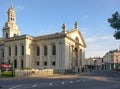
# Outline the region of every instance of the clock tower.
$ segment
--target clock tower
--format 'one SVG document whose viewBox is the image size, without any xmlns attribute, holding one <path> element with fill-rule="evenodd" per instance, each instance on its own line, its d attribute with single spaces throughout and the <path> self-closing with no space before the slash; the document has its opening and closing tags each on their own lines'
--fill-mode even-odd
<svg viewBox="0 0 120 89">
<path fill-rule="evenodd" d="M 3 30 L 3 39 L 6 39 L 12 37 L 19 36 L 20 35 L 20 31 L 17 24 L 16 23 L 16 14 L 12 4 L 11 3 L 10 9 L 9 7 L 7 14 L 8 12 L 8 20 L 5 24 L 5 25 L 2 30 Z"/>
</svg>

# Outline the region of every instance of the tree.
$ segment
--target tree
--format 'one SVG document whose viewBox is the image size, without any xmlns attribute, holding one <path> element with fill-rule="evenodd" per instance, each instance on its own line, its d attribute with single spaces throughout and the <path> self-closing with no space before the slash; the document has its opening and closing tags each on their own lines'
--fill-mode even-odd
<svg viewBox="0 0 120 89">
<path fill-rule="evenodd" d="M 120 14 L 118 12 L 114 12 L 116 13 L 112 14 L 112 18 L 109 18 L 108 21 L 109 22 L 111 27 L 115 29 L 116 29 L 115 32 L 114 37 L 117 39 L 115 40 L 120 39 Z"/>
</svg>

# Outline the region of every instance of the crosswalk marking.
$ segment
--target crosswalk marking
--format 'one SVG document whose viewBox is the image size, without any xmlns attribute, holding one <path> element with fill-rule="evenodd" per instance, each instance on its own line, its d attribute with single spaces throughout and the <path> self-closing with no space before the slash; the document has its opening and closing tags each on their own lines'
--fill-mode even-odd
<svg viewBox="0 0 120 89">
<path fill-rule="evenodd" d="M 52 86 L 53 85 L 52 81 L 50 84 L 49 82 L 49 86 Z"/>
<path fill-rule="evenodd" d="M 70 81 L 70 83 L 73 83 L 73 81 Z"/>
<path fill-rule="evenodd" d="M 65 83 L 66 82 L 62 82 L 63 86 Z"/>
<path fill-rule="evenodd" d="M 38 85 L 36 84 L 35 84 L 31 87 L 36 87 Z"/>
<path fill-rule="evenodd" d="M 18 86 L 14 86 L 8 89 L 14 89 L 20 87 L 22 85 L 16 85 Z"/>
<path fill-rule="evenodd" d="M 80 80 L 77 80 L 77 82 L 80 82 Z"/>
<path fill-rule="evenodd" d="M 81 83 L 89 80 L 93 80 L 91 79 L 85 79 L 87 80 L 83 79 L 79 80 L 81 79 L 74 79 L 76 80 L 63 81 L 59 82 L 59 84 L 56 82 L 52 82 L 52 81 L 47 83 L 49 87 L 50 86 L 54 86 L 52 85 L 56 86 L 60 84 L 61 85 L 71 84 L 76 83 L 80 83 L 81 81 Z M 15 85 L 17 86 L 12 86 L 9 88 L 7 89 L 17 89 L 22 87 L 22 86 L 22 85 Z M 33 85 L 28 87 L 23 86 L 23 87 L 25 87 L 26 89 L 32 87 L 34 88 L 38 86 L 38 83 L 37 83 L 33 84 Z"/>
</svg>

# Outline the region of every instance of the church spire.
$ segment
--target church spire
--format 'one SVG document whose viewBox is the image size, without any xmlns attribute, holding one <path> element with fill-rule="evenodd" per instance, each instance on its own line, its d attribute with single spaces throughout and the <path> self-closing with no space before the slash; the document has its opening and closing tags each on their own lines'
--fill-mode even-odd
<svg viewBox="0 0 120 89">
<path fill-rule="evenodd" d="M 10 7 L 8 11 L 8 22 L 16 23 L 16 14 L 14 9 L 13 6 L 12 0 L 10 0 Z"/>
<path fill-rule="evenodd" d="M 12 0 L 10 0 L 10 8 L 9 8 L 7 13 L 8 15 L 8 21 L 6 22 L 4 27 L 3 28 L 3 38 L 6 39 L 10 37 L 19 36 L 20 35 L 20 31 L 17 24 L 16 23 L 16 13 L 13 6 Z"/>
<path fill-rule="evenodd" d="M 13 3 L 12 0 L 10 0 L 10 7 L 14 8 L 13 7 Z"/>
</svg>

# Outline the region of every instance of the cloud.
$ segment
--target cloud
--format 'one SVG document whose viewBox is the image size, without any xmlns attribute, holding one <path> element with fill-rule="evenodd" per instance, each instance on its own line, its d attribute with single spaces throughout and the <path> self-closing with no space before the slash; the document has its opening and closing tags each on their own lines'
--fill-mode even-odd
<svg viewBox="0 0 120 89">
<path fill-rule="evenodd" d="M 108 40 L 106 41 L 111 40 L 113 40 L 113 37 L 110 35 L 102 35 L 102 33 L 99 33 L 89 38 L 86 38 L 87 43 L 88 42 L 92 42 L 103 41 Z"/>
<path fill-rule="evenodd" d="M 87 37 L 86 40 L 87 47 L 86 50 L 86 57 L 88 58 L 89 57 L 93 57 L 98 56 L 103 57 L 107 51 L 108 52 L 110 50 L 114 50 L 117 46 L 118 48 L 118 42 L 116 42 L 116 41 L 112 35 L 111 34 L 107 34 L 104 32 L 98 32 L 98 33 L 90 37 Z"/>
<path fill-rule="evenodd" d="M 19 11 L 20 11 L 24 10 L 24 6 L 20 5 L 18 5 L 17 7 L 16 5 L 16 10 Z"/>
<path fill-rule="evenodd" d="M 81 19 L 83 21 L 87 19 L 88 17 L 88 15 L 84 15 Z"/>
</svg>

